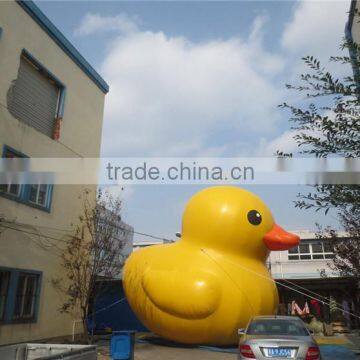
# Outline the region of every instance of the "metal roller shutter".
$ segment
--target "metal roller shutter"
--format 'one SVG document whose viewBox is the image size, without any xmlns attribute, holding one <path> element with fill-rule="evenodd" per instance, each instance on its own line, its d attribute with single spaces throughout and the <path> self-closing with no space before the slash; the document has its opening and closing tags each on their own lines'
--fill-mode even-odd
<svg viewBox="0 0 360 360">
<path fill-rule="evenodd" d="M 33 127 L 39 131 L 51 137 L 53 133 L 55 120 L 56 116 L 60 89 L 51 79 L 41 72 L 26 59 L 21 57 L 18 77 L 9 93 L 8 102 L 8 107 L 11 114 L 18 119 Z"/>
</svg>

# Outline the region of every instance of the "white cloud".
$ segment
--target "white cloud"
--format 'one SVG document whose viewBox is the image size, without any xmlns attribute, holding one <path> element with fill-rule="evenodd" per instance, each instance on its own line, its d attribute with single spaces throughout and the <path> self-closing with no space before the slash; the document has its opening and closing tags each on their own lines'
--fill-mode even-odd
<svg viewBox="0 0 360 360">
<path fill-rule="evenodd" d="M 162 32 L 141 31 L 138 26 L 139 20 L 124 14 L 112 16 L 102 16 L 98 14 L 87 14 L 74 33 L 83 36 L 101 31 L 115 31 L 116 36 L 107 45 L 107 52 L 100 71 L 109 83 L 111 90 L 106 99 L 102 152 L 106 156 L 222 156 L 251 155 L 255 152 L 272 154 L 281 144 L 292 148 L 289 130 L 273 140 L 261 140 L 257 149 L 252 149 L 260 139 L 270 139 L 272 133 L 278 133 L 280 122 L 285 116 L 276 106 L 284 101 L 295 102 L 298 95 L 285 90 L 284 82 L 293 82 L 304 69 L 300 61 L 301 56 L 309 54 L 326 58 L 337 51 L 342 37 L 348 9 L 348 1 L 336 2 L 305 1 L 294 4 L 294 13 L 284 28 L 283 35 L 280 40 L 282 48 L 277 54 L 266 51 L 263 42 L 264 26 L 271 26 L 266 15 L 255 17 L 248 39 L 236 38 L 197 43 L 183 37 L 171 37 Z"/>
<path fill-rule="evenodd" d="M 329 57 L 340 54 L 340 44 L 344 35 L 344 30 L 347 19 L 350 1 L 299 1 L 294 6 L 294 10 L 293 15 L 285 26 L 281 39 L 281 43 L 288 67 L 286 82 L 296 83 L 299 78 L 299 74 L 303 73 L 306 69 L 301 57 L 311 55 L 321 60 L 324 65 L 339 76 L 349 74 L 351 67 L 347 68 L 340 64 L 328 63 Z M 278 150 L 288 153 L 295 153 L 300 149 L 293 138 L 297 131 L 292 130 L 288 130 L 283 132 L 278 136 L 272 139 L 261 138 L 259 142 L 258 151 L 258 156 L 271 156 Z M 299 106 L 305 105 L 303 96 L 299 102 L 299 93 L 289 92 L 283 100 L 292 103 L 298 103 Z M 321 137 L 321 133 L 316 135 Z M 305 146 L 300 148 L 304 150 Z M 326 115 L 331 116 L 328 112 Z"/>
<path fill-rule="evenodd" d="M 282 45 L 288 50 L 297 53 L 301 53 L 305 50 L 309 54 L 318 56 L 323 55 L 328 56 L 333 54 L 338 51 L 339 45 L 344 35 L 345 24 L 347 19 L 350 3 L 349 1 L 302 1 L 297 3 L 292 19 L 286 26 L 282 38 Z"/>
<path fill-rule="evenodd" d="M 236 131 L 240 136 L 233 140 L 235 144 L 248 138 L 251 133 L 271 132 L 280 115 L 275 106 L 281 101 L 282 89 L 274 83 L 273 78 L 282 70 L 284 63 L 281 57 L 266 52 L 262 44 L 262 29 L 263 19 L 256 19 L 251 37 L 246 40 L 237 38 L 199 43 L 194 43 L 184 37 L 168 37 L 163 32 L 140 31 L 118 37 L 112 41 L 102 67 L 102 73 L 109 83 L 111 90 L 106 99 L 103 150 L 104 155 L 158 155 L 162 156 L 201 155 L 207 154 L 220 155 L 231 147 L 229 143 L 224 147 L 227 139 L 221 139 L 220 133 L 227 131 L 233 135 Z"/>
<path fill-rule="evenodd" d="M 117 31 L 126 34 L 137 31 L 138 29 L 137 23 L 138 19 L 133 17 L 129 17 L 125 12 L 115 16 L 104 16 L 97 14 L 87 13 L 82 20 L 78 27 L 74 31 L 74 35 L 79 36 L 86 36 L 97 32 L 110 31 Z"/>
<path fill-rule="evenodd" d="M 266 139 L 261 139 L 257 155 L 260 156 L 273 156 L 277 151 L 277 150 L 281 151 L 285 153 L 291 153 L 295 152 L 298 148 L 297 144 L 294 139 L 296 131 L 290 130 L 286 131 L 277 137 L 269 141 L 264 140 Z"/>
<path fill-rule="evenodd" d="M 260 143 L 258 152 L 258 156 L 273 156 L 278 150 L 284 153 L 292 153 L 295 155 L 301 151 L 308 150 L 312 147 L 309 145 L 302 145 L 300 148 L 294 138 L 295 134 L 296 135 L 300 133 L 296 130 L 289 130 L 284 132 L 278 136 L 270 140 L 260 139 Z M 321 140 L 325 140 L 326 138 L 323 133 L 317 130 L 310 130 L 302 130 L 301 133 L 309 136 L 313 136 L 318 138 Z M 335 114 L 330 111 L 325 111 L 321 116 L 326 116 L 335 121 Z"/>
</svg>

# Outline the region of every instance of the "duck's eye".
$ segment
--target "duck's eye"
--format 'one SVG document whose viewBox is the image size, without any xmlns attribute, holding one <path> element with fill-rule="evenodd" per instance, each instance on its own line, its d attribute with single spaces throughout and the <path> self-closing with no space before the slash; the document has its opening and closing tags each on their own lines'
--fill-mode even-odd
<svg viewBox="0 0 360 360">
<path fill-rule="evenodd" d="M 261 215 L 258 211 L 254 210 L 252 210 L 248 212 L 247 217 L 249 222 L 253 225 L 258 225 L 260 224 L 262 220 L 262 216 Z"/>
</svg>

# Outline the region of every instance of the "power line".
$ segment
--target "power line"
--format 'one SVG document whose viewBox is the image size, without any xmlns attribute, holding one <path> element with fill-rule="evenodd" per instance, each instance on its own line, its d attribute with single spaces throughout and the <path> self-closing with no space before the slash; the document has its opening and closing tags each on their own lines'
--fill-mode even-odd
<svg viewBox="0 0 360 360">
<path fill-rule="evenodd" d="M 157 236 L 145 233 L 135 231 L 131 231 L 136 234 L 145 236 L 156 239 L 166 241 L 172 242 L 174 240 L 170 239 L 169 239 L 162 237 Z"/>
<path fill-rule="evenodd" d="M 128 229 L 119 225 L 114 225 L 110 223 L 106 225 L 125 231 L 124 232 L 132 233 L 148 237 L 159 240 L 165 241 L 169 241 L 170 242 L 174 240 L 147 233 L 136 231 L 133 229 Z M 52 227 L 48 226 L 38 225 L 33 225 L 25 223 L 17 222 L 8 222 L 9 224 L 13 223 L 17 225 L 23 226 L 27 226 L 31 227 L 33 226 L 37 227 L 41 227 L 49 229 L 56 231 L 69 232 L 73 230 L 69 230 Z M 124 240 L 119 238 L 113 237 L 115 239 L 120 241 Z M 59 241 L 63 241 L 65 240 L 57 239 L 55 240 Z M 43 236 L 46 237 L 46 235 Z M 1 220 L 0 223 L 1 225 Z"/>
<path fill-rule="evenodd" d="M 11 230 L 22 232 L 31 235 L 39 236 L 50 239 L 56 241 L 61 241 L 67 243 L 67 242 L 68 241 L 57 238 L 56 238 L 46 235 L 33 232 L 27 231 L 22 229 L 18 229 L 18 228 L 5 225 L 1 223 L 0 222 L 0 226 L 9 229 L 13 229 Z"/>
<path fill-rule="evenodd" d="M 56 140 L 56 142 L 57 142 L 69 150 L 73 153 L 77 155 L 81 158 L 84 158 L 84 156 L 80 154 L 62 142 L 60 140 Z M 0 106 L 1 106 L 6 109 L 11 113 L 9 108 L 4 104 L 0 102 Z"/>
<path fill-rule="evenodd" d="M 22 229 L 17 229 L 19 228 L 9 226 L 4 224 L 0 222 L 0 226 L 2 227 L 16 231 L 25 233 L 29 235 L 33 235 L 38 236 L 52 240 L 56 241 L 57 242 L 62 242 L 67 243 L 69 242 L 60 238 L 56 238 L 51 236 L 29 231 Z M 19 224 L 17 225 L 21 225 L 23 224 Z"/>
<path fill-rule="evenodd" d="M 247 271 L 252 273 L 276 284 L 298 293 L 304 296 L 318 301 L 330 307 L 330 300 L 323 296 L 313 291 L 307 289 L 299 285 L 295 284 L 288 280 L 284 279 L 287 283 L 291 284 L 293 286 L 286 285 L 276 280 L 252 270 L 239 264 L 226 259 L 226 261 L 230 262 L 236 266 L 240 267 Z M 68 241 L 60 239 L 41 234 L 31 232 L 4 225 L 5 224 L 0 223 L 0 226 L 6 228 L 36 236 L 47 238 L 57 241 L 62 241 L 66 243 Z M 334 302 L 336 305 L 336 309 L 355 317 L 360 319 L 358 315 L 348 311 L 347 311 L 337 305 L 341 305 L 335 301 Z M 227 274 L 227 273 L 219 263 L 209 254 L 202 247 L 201 251 L 209 257 Z M 139 232 L 132 231 L 145 236 L 149 236 L 153 238 L 162 240 L 166 240 L 168 239 L 158 237 L 153 235 Z M 298 289 L 304 290 L 317 296 L 317 297 L 312 296 Z M 230 278 L 235 284 L 238 287 L 236 282 L 229 276 Z M 127 229 L 123 228 L 124 230 L 131 231 Z M 44 246 L 42 243 L 40 246 Z M 325 301 L 321 299 L 326 299 Z M 111 306 L 115 304 L 109 305 Z"/>
<path fill-rule="evenodd" d="M 329 305 L 331 300 L 332 301 L 340 308 L 343 306 L 341 304 L 335 301 L 335 299 L 330 300 L 330 298 L 325 297 L 320 294 L 310 290 L 304 287 L 290 281 L 286 279 L 281 279 L 281 281 L 283 281 L 292 285 L 293 286 L 308 292 L 308 293 L 313 294 L 317 296 L 322 299 L 326 299 L 321 301 L 323 304 L 328 303 L 327 305 Z"/>
<path fill-rule="evenodd" d="M 240 263 L 235 263 L 225 258 L 225 261 L 229 262 L 232 264 L 258 276 L 264 278 L 269 281 L 298 293 L 306 297 L 316 300 L 325 304 L 330 307 L 330 302 L 325 302 L 313 296 L 311 296 L 297 289 L 290 286 L 284 284 L 268 276 L 266 276 L 246 267 L 239 264 Z M 219 262 L 204 249 L 202 248 L 201 247 L 201 251 L 220 267 L 221 270 L 225 272 L 225 271 Z M 335 308 L 345 313 L 357 318 L 360 319 L 360 316 L 337 306 Z"/>
<path fill-rule="evenodd" d="M 313 294 L 324 299 L 326 300 L 324 301 L 329 301 L 329 298 L 328 298 L 306 288 L 301 286 L 286 279 L 282 279 L 280 280 L 290 284 L 291 285 L 298 288 L 306 291 L 310 293 L 311 294 Z"/>
<path fill-rule="evenodd" d="M 57 254 L 54 250 L 53 255 L 54 255 L 60 258 L 61 258 L 61 253 L 64 251 L 55 244 L 50 243 L 44 244 L 40 239 L 42 238 L 46 238 L 48 237 L 44 235 L 39 233 L 35 233 L 28 231 L 19 229 L 12 227 L 10 227 L 0 223 L 0 227 L 6 228 L 9 229 L 20 232 L 37 236 L 39 239 L 39 241 L 36 240 L 32 238 L 29 239 L 34 242 L 43 249 L 49 252 L 51 248 L 56 248 L 58 252 Z M 56 239 L 56 241 L 60 241 L 60 239 Z M 54 239 L 56 238 L 53 238 L 49 237 L 49 238 Z"/>
<path fill-rule="evenodd" d="M 98 310 L 93 313 L 89 314 L 92 315 L 93 315 L 106 310 L 118 304 L 119 303 L 120 303 L 126 300 L 126 298 L 125 297 L 121 298 L 121 299 L 114 302 L 106 306 L 105 307 Z"/>
<path fill-rule="evenodd" d="M 288 289 L 301 294 L 309 298 L 314 299 L 330 307 L 330 302 L 326 301 L 326 303 L 318 298 L 311 296 L 303 292 L 298 290 L 294 287 L 285 285 L 280 282 L 269 277 L 263 275 L 246 267 L 242 266 L 241 267 L 238 263 L 234 263 L 228 260 L 226 260 L 241 268 L 274 283 L 280 286 L 282 286 Z M 217 261 L 209 254 L 207 252 L 204 248 L 200 250 L 205 253 L 208 257 L 218 265 L 221 269 L 230 279 L 235 285 L 242 294 L 244 295 L 241 289 L 235 281 Z M 125 297 L 112 303 L 107 306 L 96 311 L 94 314 L 104 311 L 113 306 L 125 300 Z M 287 280 L 287 282 L 293 285 L 303 289 L 311 293 L 312 293 L 321 298 L 326 298 L 308 289 L 302 287 Z M 352 316 L 360 319 L 360 316 L 351 312 L 347 311 L 340 307 L 336 306 L 336 310 L 337 309 Z M 339 304 L 334 301 L 337 305 Z M 251 301 L 250 306 L 252 307 Z"/>
<path fill-rule="evenodd" d="M 318 301 L 329 306 L 330 306 L 330 299 L 315 292 L 292 282 L 286 279 L 281 280 L 285 282 L 291 285 L 291 286 L 286 285 L 281 282 L 268 277 L 262 275 L 244 267 L 243 268 L 246 270 L 254 273 L 259 276 L 261 276 L 275 283 L 280 286 L 284 287 L 301 294 L 305 296 Z M 42 237 L 56 241 L 61 241 L 68 244 L 68 241 L 62 239 L 56 238 L 46 235 L 32 232 L 4 225 L 5 224 L 0 223 L 0 226 L 10 229 L 28 234 L 37 236 Z M 138 234 L 160 240 L 166 240 L 170 241 L 172 240 L 157 236 L 128 229 L 119 226 L 111 225 L 122 230 Z M 356 317 L 360 318 L 359 316 L 352 313 L 346 311 L 342 309 L 340 304 L 334 300 L 337 309 Z M 15 223 L 19 225 L 32 226 L 28 224 Z M 306 291 L 308 294 L 304 293 L 304 292 L 296 289 L 300 289 Z M 210 257 L 210 255 L 206 253 L 204 249 L 200 249 L 205 253 Z M 55 230 L 62 230 L 57 228 L 52 228 Z M 43 247 L 47 245 L 41 244 L 39 245 Z M 54 243 L 49 246 L 56 246 Z M 309 295 L 310 294 L 316 295 L 316 297 Z M 242 267 L 238 264 L 234 264 L 240 267 Z M 51 227 L 45 227 L 51 229 Z M 114 238 L 120 240 L 122 239 Z M 234 282 L 232 278 L 230 279 Z M 58 248 L 60 251 L 62 250 Z"/>
</svg>

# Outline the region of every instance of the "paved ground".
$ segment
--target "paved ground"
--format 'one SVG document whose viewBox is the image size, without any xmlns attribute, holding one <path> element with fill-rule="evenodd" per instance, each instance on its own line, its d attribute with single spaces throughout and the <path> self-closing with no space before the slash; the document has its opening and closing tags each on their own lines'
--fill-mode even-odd
<svg viewBox="0 0 360 360">
<path fill-rule="evenodd" d="M 199 349 L 189 349 L 169 347 L 162 346 L 150 344 L 136 344 L 135 359 L 138 360 L 193 360 L 200 360 L 204 359 L 211 360 L 236 360 L 237 358 L 236 354 L 226 353 L 222 353 L 210 351 Z"/>
<path fill-rule="evenodd" d="M 237 360 L 237 355 L 233 353 L 219 352 L 211 348 L 207 349 L 203 348 L 202 349 L 189 347 L 189 348 L 178 346 L 173 346 L 170 344 L 156 344 L 142 341 L 138 339 L 135 344 L 135 360 L 200 360 L 204 359 L 211 360 Z M 98 342 L 98 360 L 110 360 L 109 351 L 109 340 L 103 340 Z M 235 353 L 236 348 L 232 349 Z"/>
<path fill-rule="evenodd" d="M 204 360 L 237 360 L 237 355 L 233 353 L 226 353 L 211 351 L 206 349 L 192 348 L 185 348 L 166 345 L 158 345 L 153 343 L 141 342 L 137 342 L 135 346 L 135 360 Z M 359 349 L 358 345 L 360 345 L 360 336 L 352 335 L 351 336 L 319 337 L 317 339 L 323 355 L 324 360 L 355 359 L 360 359 L 360 356 L 355 356 L 357 355 L 348 349 Z M 110 360 L 109 351 L 109 340 L 103 340 L 98 343 L 98 360 Z"/>
<path fill-rule="evenodd" d="M 135 347 L 135 360 L 204 360 L 202 359 L 211 360 L 236 360 L 237 358 L 236 354 L 215 352 L 211 351 L 207 351 L 202 349 L 184 348 L 177 348 L 144 343 L 137 343 Z M 100 346 L 98 353 L 98 360 L 109 360 L 108 343 L 104 346 Z"/>
</svg>

